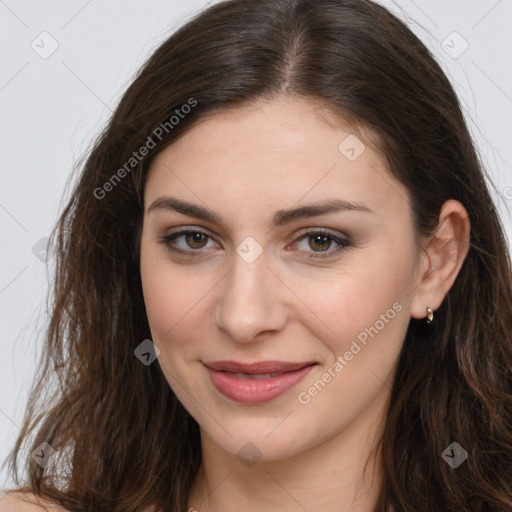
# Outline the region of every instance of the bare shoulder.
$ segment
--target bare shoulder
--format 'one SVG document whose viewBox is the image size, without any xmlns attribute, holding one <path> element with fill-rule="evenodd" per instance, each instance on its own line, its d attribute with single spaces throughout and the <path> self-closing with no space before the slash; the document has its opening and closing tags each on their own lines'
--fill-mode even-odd
<svg viewBox="0 0 512 512">
<path fill-rule="evenodd" d="M 0 512 L 67 512 L 65 509 L 36 497 L 32 493 L 17 491 L 10 491 L 4 492 L 0 491 Z"/>
</svg>

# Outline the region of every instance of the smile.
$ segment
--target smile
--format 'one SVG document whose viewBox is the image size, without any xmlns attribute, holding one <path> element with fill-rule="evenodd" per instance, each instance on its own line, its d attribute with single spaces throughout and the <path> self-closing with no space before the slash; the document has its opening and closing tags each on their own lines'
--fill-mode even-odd
<svg viewBox="0 0 512 512">
<path fill-rule="evenodd" d="M 293 363 L 278 361 L 264 361 L 256 363 L 241 363 L 234 361 L 220 361 L 203 363 L 209 373 L 212 384 L 222 395 L 240 403 L 253 404 L 262 403 L 272 400 L 285 393 L 301 381 L 313 368 L 318 363 L 312 362 Z"/>
</svg>

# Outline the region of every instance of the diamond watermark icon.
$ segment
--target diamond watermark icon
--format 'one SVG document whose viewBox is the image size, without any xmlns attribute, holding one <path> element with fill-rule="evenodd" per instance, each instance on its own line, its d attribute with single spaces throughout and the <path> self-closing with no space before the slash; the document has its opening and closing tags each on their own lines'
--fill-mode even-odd
<svg viewBox="0 0 512 512">
<path fill-rule="evenodd" d="M 241 462 L 248 467 L 252 467 L 262 458 L 262 454 L 260 450 L 252 443 L 248 442 L 236 453 Z"/>
<path fill-rule="evenodd" d="M 262 254 L 263 250 L 260 244 L 252 237 L 248 236 L 240 243 L 236 249 L 236 251 L 242 259 L 248 263 L 252 263 Z"/>
<path fill-rule="evenodd" d="M 349 161 L 354 161 L 365 151 L 366 147 L 362 141 L 354 134 L 350 134 L 339 144 L 338 149 Z"/>
<path fill-rule="evenodd" d="M 58 49 L 59 45 L 56 39 L 52 35 L 45 31 L 42 31 L 31 43 L 31 48 L 43 59 L 47 59 Z"/>
<path fill-rule="evenodd" d="M 42 237 L 32 248 L 32 252 L 40 261 L 44 263 L 50 260 L 54 255 L 54 250 L 53 246 L 49 244 L 49 239 L 46 237 Z"/>
<path fill-rule="evenodd" d="M 456 442 L 452 442 L 442 453 L 442 458 L 454 469 L 458 468 L 468 457 L 468 453 L 463 449 L 461 445 Z"/>
<path fill-rule="evenodd" d="M 455 31 L 447 36 L 442 42 L 442 47 L 445 52 L 453 59 L 457 59 L 469 48 L 469 44 L 459 32 Z"/>
<path fill-rule="evenodd" d="M 52 455 L 56 452 L 51 445 L 46 442 L 42 442 L 31 454 L 32 459 L 36 461 L 41 467 L 46 468 Z"/>
<path fill-rule="evenodd" d="M 146 339 L 140 344 L 135 348 L 134 353 L 137 358 L 146 366 L 150 365 L 157 359 L 160 354 L 159 348 L 150 340 Z"/>
</svg>

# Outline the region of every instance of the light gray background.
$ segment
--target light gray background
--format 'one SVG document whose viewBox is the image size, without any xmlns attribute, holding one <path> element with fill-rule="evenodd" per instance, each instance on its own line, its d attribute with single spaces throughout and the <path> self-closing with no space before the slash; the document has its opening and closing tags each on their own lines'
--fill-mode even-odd
<svg viewBox="0 0 512 512">
<path fill-rule="evenodd" d="M 1 149 L 0 218 L 2 245 L 0 275 L 0 302 L 2 355 L 0 361 L 0 463 L 6 457 L 18 432 L 29 386 L 35 373 L 47 318 L 45 305 L 48 277 L 45 263 L 32 250 L 49 233 L 66 198 L 63 194 L 73 166 L 105 123 L 134 74 L 154 48 L 190 16 L 210 3 L 205 0 L 101 0 L 0 0 L 0 130 Z M 510 240 L 512 233 L 512 222 L 507 209 L 512 201 L 512 141 L 511 137 L 512 103 L 512 72 L 510 54 L 512 47 L 512 0 L 380 0 L 391 10 L 400 16 L 430 48 L 452 81 L 461 99 L 472 134 L 488 170 L 500 191 L 502 218 Z M 0 487 L 10 487 L 5 468 L 0 474 Z M 53 44 L 59 46 L 50 56 Z"/>
</svg>

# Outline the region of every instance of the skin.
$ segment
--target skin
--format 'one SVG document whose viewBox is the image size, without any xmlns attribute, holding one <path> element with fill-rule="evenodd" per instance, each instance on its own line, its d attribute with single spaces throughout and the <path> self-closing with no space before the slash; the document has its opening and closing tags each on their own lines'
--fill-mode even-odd
<svg viewBox="0 0 512 512">
<path fill-rule="evenodd" d="M 281 98 L 205 117 L 174 144 L 162 151 L 153 162 L 144 192 L 145 211 L 141 241 L 141 270 L 143 291 L 153 341 L 160 351 L 158 361 L 174 393 L 200 425 L 203 459 L 189 498 L 189 507 L 199 511 L 274 511 L 321 510 L 325 512 L 370 511 L 375 504 L 381 479 L 377 446 L 400 352 L 410 318 L 425 319 L 427 305 L 437 310 L 456 278 L 467 252 L 470 226 L 466 209 L 453 199 L 444 203 L 435 237 L 419 238 L 414 228 L 407 189 L 390 174 L 381 155 L 359 134 L 367 148 L 352 162 L 337 147 L 352 131 L 346 125 L 330 126 L 310 101 Z M 280 397 L 262 404 L 241 404 L 224 397 L 213 386 L 202 362 L 214 360 L 259 361 L 263 360 L 314 361 L 318 363 L 303 381 Z M 271 227 L 270 220 L 275 211 L 308 205 L 331 197 L 363 204 L 375 212 L 345 211 L 297 220 L 285 226 Z M 402 306 L 349 362 L 307 404 L 299 403 L 298 394 L 306 391 L 344 355 L 358 335 L 381 319 L 394 304 Z M 166 195 L 206 207 L 222 218 L 226 226 L 164 209 L 148 209 L 156 199 Z M 175 231 L 179 226 L 204 231 L 210 236 L 187 240 L 185 235 L 168 244 L 193 254 L 187 257 L 175 254 L 158 239 Z M 250 264 L 235 251 L 249 235 L 256 240 L 263 252 Z M 333 236 L 351 239 L 351 246 L 340 249 L 334 239 L 301 238 L 307 228 L 331 230 Z M 236 453 L 250 441 L 261 458 L 250 468 Z M 329 258 L 307 259 L 330 252 Z"/>
<path fill-rule="evenodd" d="M 37 497 L 31 493 L 27 492 L 13 491 L 9 491 L 2 496 L 0 492 L 0 512 L 67 512 L 62 508 L 57 506 L 51 502 Z"/>
</svg>

